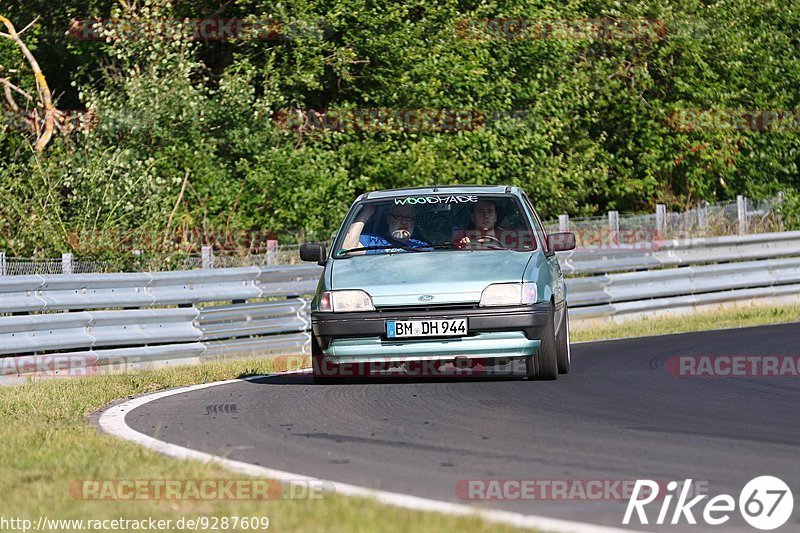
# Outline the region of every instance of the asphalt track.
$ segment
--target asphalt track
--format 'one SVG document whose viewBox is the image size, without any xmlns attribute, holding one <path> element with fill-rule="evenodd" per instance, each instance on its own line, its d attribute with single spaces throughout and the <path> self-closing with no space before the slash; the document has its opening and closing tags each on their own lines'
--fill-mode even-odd
<svg viewBox="0 0 800 533">
<path fill-rule="evenodd" d="M 402 379 L 328 386 L 314 386 L 308 373 L 238 382 L 158 399 L 128 412 L 125 420 L 131 428 L 164 441 L 241 461 L 314 477 L 433 499 L 612 526 L 620 526 L 626 501 L 550 500 L 512 500 L 466 501 L 455 490 L 460 480 L 628 480 L 632 479 L 697 480 L 713 495 L 730 494 L 737 500 L 744 483 L 759 475 L 775 475 L 787 483 L 795 493 L 795 512 L 781 531 L 800 531 L 800 377 L 689 378 L 672 376 L 666 369 L 666 361 L 674 355 L 800 355 L 800 324 L 783 325 L 579 344 L 573 345 L 573 370 L 553 382 L 529 382 L 522 379 L 440 380 L 430 381 Z M 732 530 L 753 531 L 735 512 L 730 523 L 713 528 L 687 525 L 655 527 L 632 522 L 634 529 L 664 531 Z M 209 413 L 209 406 L 235 405 L 235 412 Z M 651 525 L 658 513 L 660 502 L 647 507 Z M 693 514 L 702 522 L 702 508 Z"/>
</svg>

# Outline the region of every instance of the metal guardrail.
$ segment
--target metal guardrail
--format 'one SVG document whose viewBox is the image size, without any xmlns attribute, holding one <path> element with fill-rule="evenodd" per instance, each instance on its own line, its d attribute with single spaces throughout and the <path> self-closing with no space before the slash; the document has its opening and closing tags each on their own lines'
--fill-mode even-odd
<svg viewBox="0 0 800 533">
<path fill-rule="evenodd" d="M 131 364 L 156 361 L 191 361 L 245 354 L 308 353 L 310 321 L 307 296 L 314 291 L 321 271 L 320 266 L 298 265 L 144 273 L 9 276 L 0 280 L 0 346 L 0 369 L 19 369 L 43 354 L 90 358 L 99 364 Z M 562 255 L 563 268 L 567 273 L 568 299 L 574 320 L 604 318 L 664 309 L 674 309 L 730 301 L 772 297 L 800 297 L 800 232 L 658 242 L 646 250 L 623 247 L 600 250 L 580 250 Z"/>
<path fill-rule="evenodd" d="M 310 324 L 310 318 L 308 300 L 297 299 L 260 303 L 225 306 L 202 309 L 200 313 L 199 324 L 203 340 L 225 339 L 263 335 L 272 335 L 308 331 Z"/>
<path fill-rule="evenodd" d="M 722 262 L 763 259 L 790 256 L 800 256 L 800 231 L 734 237 L 720 237 L 648 242 L 628 245 L 620 245 L 609 248 L 580 249 L 558 255 L 564 275 L 604 273 L 618 272 L 628 270 L 647 270 L 673 266 L 693 265 L 714 262 Z"/>
<path fill-rule="evenodd" d="M 773 287 L 783 285 L 800 284 L 800 258 L 788 258 L 786 259 L 752 261 L 701 266 L 692 266 L 668 269 L 605 275 L 586 278 L 577 278 L 567 279 L 568 296 L 570 305 L 575 307 L 632 301 L 649 300 L 673 296 L 684 296 L 752 288 Z"/>
<path fill-rule="evenodd" d="M 782 300 L 794 302 L 800 302 L 800 284 L 752 288 L 686 295 L 653 299 L 646 299 L 606 304 L 570 308 L 570 318 L 573 324 L 580 320 L 601 319 L 606 320 L 613 317 L 621 317 L 651 313 L 657 311 L 671 311 L 691 309 L 703 306 L 746 301 L 757 301 L 767 299 Z"/>
<path fill-rule="evenodd" d="M 43 314 L 7 317 L 0 319 L 0 354 L 36 352 L 77 348 L 107 347 L 136 344 L 141 345 L 174 343 L 200 340 L 202 334 L 195 324 L 198 314 L 197 309 L 168 308 L 160 309 L 107 311 Z"/>
<path fill-rule="evenodd" d="M 127 366 L 159 361 L 192 361 L 248 354 L 302 353 L 308 349 L 310 322 L 308 300 L 299 297 L 313 292 L 322 269 L 316 265 L 282 266 L 143 273 L 12 276 L 0 279 L 0 313 L 11 316 L 0 316 L 0 355 L 21 354 L 14 357 L 0 357 L 0 376 L 23 369 L 35 369 L 42 357 L 58 357 L 71 363 Z"/>
<path fill-rule="evenodd" d="M 78 310 L 117 307 L 137 308 L 173 305 L 191 305 L 199 303 L 230 300 L 249 300 L 270 297 L 285 297 L 309 294 L 315 286 L 320 270 L 317 266 L 285 266 L 255 267 L 146 273 L 51 275 L 35 275 L 0 277 L 0 312 L 39 312 L 53 310 Z"/>
</svg>

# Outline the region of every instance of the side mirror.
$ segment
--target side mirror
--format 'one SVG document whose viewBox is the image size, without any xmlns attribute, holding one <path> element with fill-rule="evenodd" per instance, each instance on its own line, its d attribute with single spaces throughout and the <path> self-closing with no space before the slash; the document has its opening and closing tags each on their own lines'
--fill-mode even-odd
<svg viewBox="0 0 800 533">
<path fill-rule="evenodd" d="M 324 266 L 326 262 L 326 250 L 325 245 L 317 243 L 305 243 L 300 246 L 300 257 L 302 261 L 316 262 L 319 266 Z"/>
<path fill-rule="evenodd" d="M 561 232 L 557 233 L 553 233 L 547 236 L 548 247 L 550 251 L 555 252 L 567 251 L 575 249 L 576 245 L 576 241 L 574 233 L 570 232 Z"/>
</svg>

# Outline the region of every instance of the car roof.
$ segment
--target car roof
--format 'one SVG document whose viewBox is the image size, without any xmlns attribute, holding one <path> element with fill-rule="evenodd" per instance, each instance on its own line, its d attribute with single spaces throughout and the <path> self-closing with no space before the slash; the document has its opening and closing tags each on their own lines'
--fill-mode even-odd
<svg viewBox="0 0 800 533">
<path fill-rule="evenodd" d="M 430 186 L 396 189 L 372 191 L 362 194 L 357 200 L 391 198 L 402 196 L 428 195 L 439 194 L 501 194 L 518 193 L 518 188 L 516 187 L 501 185 L 437 185 Z"/>
</svg>

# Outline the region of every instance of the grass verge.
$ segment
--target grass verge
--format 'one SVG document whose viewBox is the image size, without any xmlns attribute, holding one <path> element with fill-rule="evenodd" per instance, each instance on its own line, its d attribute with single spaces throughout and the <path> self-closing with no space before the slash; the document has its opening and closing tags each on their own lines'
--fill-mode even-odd
<svg viewBox="0 0 800 533">
<path fill-rule="evenodd" d="M 181 461 L 158 454 L 134 444 L 105 435 L 86 422 L 85 415 L 117 399 L 177 386 L 242 377 L 307 366 L 307 357 L 241 360 L 66 380 L 48 380 L 0 389 L 0 521 L 17 518 L 31 520 L 34 526 L 42 515 L 52 519 L 110 520 L 120 518 L 132 520 L 169 519 L 207 517 L 269 517 L 269 530 L 288 531 L 448 531 L 468 529 L 472 531 L 502 531 L 512 529 L 473 518 L 448 516 L 436 513 L 411 512 L 367 499 L 349 498 L 326 492 L 321 499 L 305 500 L 231 501 L 91 501 L 74 499 L 69 491 L 72 481 L 113 479 L 144 480 L 240 479 L 246 476 L 231 474 L 223 469 L 195 461 Z M 75 531 L 79 529 L 63 525 L 43 531 Z M 21 530 L 7 521 L 0 525 L 2 531 Z M 160 531 L 185 531 L 174 526 Z M 101 530 L 110 530 L 110 523 Z"/>
<path fill-rule="evenodd" d="M 800 305 L 774 307 L 768 306 L 758 306 L 736 309 L 702 312 L 676 317 L 647 318 L 639 320 L 633 320 L 617 324 L 611 323 L 584 329 L 575 329 L 570 333 L 571 341 L 575 342 L 660 335 L 685 332 L 702 331 L 795 322 L 800 321 Z"/>
</svg>

